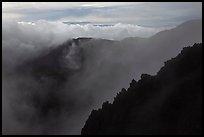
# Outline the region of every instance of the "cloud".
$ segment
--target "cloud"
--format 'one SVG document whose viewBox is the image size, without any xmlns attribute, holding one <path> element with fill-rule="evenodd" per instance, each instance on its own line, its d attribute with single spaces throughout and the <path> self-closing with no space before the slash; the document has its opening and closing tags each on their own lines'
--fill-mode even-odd
<svg viewBox="0 0 204 137">
<path fill-rule="evenodd" d="M 34 10 L 42 10 L 40 11 L 47 10 L 61 10 L 73 8 L 93 7 L 115 7 L 129 5 L 135 4 L 134 5 L 142 4 L 142 2 L 138 2 L 134 3 L 130 2 L 96 2 L 60 2 L 62 3 L 56 2 L 3 2 L 2 7 L 3 5 L 3 11 L 20 11 L 29 9 Z"/>
<path fill-rule="evenodd" d="M 156 27 L 160 26 L 174 26 L 179 24 L 188 20 L 202 18 L 202 2 L 166 2 L 168 3 L 160 2 L 110 2 L 111 3 L 103 2 L 81 2 L 77 3 L 73 2 L 65 3 L 42 2 L 22 3 L 6 3 L 2 2 L 2 15 L 7 18 L 2 18 L 5 20 L 13 20 L 14 18 L 8 16 L 4 16 L 4 14 L 18 14 L 22 16 L 15 16 L 16 20 L 21 21 L 35 21 L 40 20 L 59 21 L 65 19 L 69 20 L 73 19 L 78 20 L 83 20 L 87 22 L 94 21 L 106 22 L 119 23 L 141 25 L 152 26 Z"/>
<path fill-rule="evenodd" d="M 27 40 L 28 43 L 31 43 L 32 41 L 31 35 L 37 39 L 40 39 L 40 41 L 46 41 L 50 43 L 51 45 L 55 44 L 59 44 L 59 42 L 63 42 L 68 39 L 72 38 L 83 37 L 87 37 L 100 38 L 109 39 L 120 40 L 127 37 L 149 37 L 161 30 L 162 30 L 167 28 L 156 28 L 158 29 L 152 28 L 139 26 L 130 24 L 126 24 L 118 23 L 114 25 L 107 26 L 103 26 L 91 24 L 79 25 L 81 24 L 65 24 L 61 22 L 52 22 L 46 21 L 40 20 L 42 21 L 32 22 L 17 22 L 19 23 L 11 22 L 7 22 L 2 24 L 4 25 L 3 29 L 4 33 L 3 36 L 4 38 L 7 33 L 12 33 L 5 30 L 10 28 L 9 27 L 15 26 L 14 30 L 17 29 L 22 33 L 21 36 L 10 34 L 14 36 L 12 37 L 14 40 L 16 36 L 24 41 Z M 32 34 L 27 33 L 32 31 Z"/>
<path fill-rule="evenodd" d="M 95 26 L 91 24 L 83 25 L 76 24 L 68 25 L 61 22 L 53 22 L 45 21 L 41 20 L 36 22 L 17 22 L 3 21 L 2 28 L 2 35 L 3 59 L 6 58 L 6 62 L 3 63 L 10 64 L 7 66 L 14 66 L 20 62 L 36 57 L 44 53 L 48 49 L 55 47 L 63 43 L 69 39 L 81 37 L 86 37 L 101 38 L 113 40 L 120 40 L 127 37 L 147 37 L 151 36 L 157 32 L 165 28 L 156 29 L 152 28 L 148 28 L 135 25 L 127 24 L 123 24 L 119 23 L 112 26 L 106 26 L 102 27 L 100 26 Z M 5 65 L 2 69 L 11 69 Z"/>
</svg>

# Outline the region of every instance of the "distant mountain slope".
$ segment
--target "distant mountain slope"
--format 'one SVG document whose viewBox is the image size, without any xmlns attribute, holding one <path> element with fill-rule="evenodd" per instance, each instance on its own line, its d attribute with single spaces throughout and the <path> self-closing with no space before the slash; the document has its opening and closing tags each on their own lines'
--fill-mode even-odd
<svg viewBox="0 0 204 137">
<path fill-rule="evenodd" d="M 98 82 L 94 80 L 90 83 L 90 81 L 83 81 L 88 85 L 88 90 L 92 90 L 95 95 L 95 92 L 97 97 L 98 96 L 101 98 L 97 98 L 97 101 L 102 100 L 103 95 L 105 100 L 107 97 L 108 99 L 113 98 L 114 94 L 123 87 L 127 87 L 128 85 L 127 81 L 131 80 L 133 76 L 137 81 L 142 73 L 155 74 L 158 70 L 162 66 L 163 62 L 176 55 L 180 52 L 183 47 L 192 45 L 196 43 L 202 42 L 202 20 L 194 20 L 186 23 L 182 24 L 177 27 L 173 29 L 167 30 L 164 32 L 158 33 L 154 36 L 149 38 L 130 38 L 125 40 L 119 41 L 109 41 L 101 39 L 93 39 L 81 45 L 85 58 L 85 70 L 87 75 L 81 75 L 82 78 L 87 79 L 91 78 L 101 80 Z M 100 90 L 98 94 L 94 91 L 96 90 L 91 88 L 93 83 L 97 83 L 97 86 L 101 87 L 101 92 Z M 108 93 L 107 96 L 104 92 Z M 106 88 L 105 90 L 102 88 Z"/>
<path fill-rule="evenodd" d="M 194 44 L 194 46 L 184 48 L 179 55 L 169 61 L 165 62 L 165 66 L 160 69 L 156 76 L 146 75 L 148 74 L 142 74 L 139 81 L 132 80 L 127 91 L 123 88 L 121 92 L 114 98 L 113 104 L 106 102 L 102 104 L 102 109 L 97 110 L 93 110 L 81 132 L 82 135 L 91 134 L 201 134 L 202 102 L 202 44 Z"/>
<path fill-rule="evenodd" d="M 197 42 L 202 42 L 202 20 L 192 20 L 183 23 L 174 28 L 167 30 L 166 30 L 159 32 L 151 37 L 147 38 L 137 38 L 139 37 L 129 39 L 127 38 L 121 41 L 123 44 L 132 45 L 136 45 L 139 47 L 141 47 L 141 49 L 147 51 L 147 52 L 155 55 L 156 53 L 158 58 L 164 59 L 163 61 L 169 58 L 173 55 L 173 56 L 177 55 L 180 50 L 185 46 L 188 45 L 192 45 Z M 158 51 L 159 49 L 159 53 Z"/>
</svg>

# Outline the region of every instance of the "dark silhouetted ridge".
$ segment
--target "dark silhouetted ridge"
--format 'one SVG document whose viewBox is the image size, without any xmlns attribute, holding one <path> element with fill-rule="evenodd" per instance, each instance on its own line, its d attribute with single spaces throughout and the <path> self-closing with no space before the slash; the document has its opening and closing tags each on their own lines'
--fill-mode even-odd
<svg viewBox="0 0 204 137">
<path fill-rule="evenodd" d="M 164 67 L 162 67 L 155 77 L 147 74 L 142 74 L 139 81 L 132 80 L 130 86 L 127 90 L 123 88 L 114 99 L 113 103 L 104 102 L 101 109 L 92 111 L 81 132 L 82 135 L 91 134 L 201 134 L 202 102 L 202 43 L 200 44 L 195 44 L 191 47 L 184 47 L 180 54 L 168 61 L 166 61 Z"/>
</svg>

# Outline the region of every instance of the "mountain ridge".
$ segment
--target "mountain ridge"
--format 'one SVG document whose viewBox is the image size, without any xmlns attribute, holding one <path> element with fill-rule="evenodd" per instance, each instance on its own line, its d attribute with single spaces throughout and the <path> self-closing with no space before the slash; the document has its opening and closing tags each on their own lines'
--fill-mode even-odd
<svg viewBox="0 0 204 137">
<path fill-rule="evenodd" d="M 201 134 L 202 128 L 201 129 L 202 97 L 202 82 L 201 78 L 202 72 L 202 43 L 200 44 L 194 44 L 193 47 L 185 47 L 178 56 L 165 62 L 165 66 L 158 71 L 157 75 L 153 76 L 146 74 L 142 74 L 139 81 L 132 80 L 130 86 L 127 90 L 123 88 L 114 99 L 113 103 L 104 102 L 101 109 L 93 110 L 81 131 L 81 135 L 92 134 Z"/>
</svg>

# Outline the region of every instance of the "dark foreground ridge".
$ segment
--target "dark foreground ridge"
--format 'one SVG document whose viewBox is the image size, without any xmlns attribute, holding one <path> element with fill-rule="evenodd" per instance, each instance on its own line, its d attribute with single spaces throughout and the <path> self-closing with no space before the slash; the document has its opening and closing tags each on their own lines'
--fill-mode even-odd
<svg viewBox="0 0 204 137">
<path fill-rule="evenodd" d="M 130 86 L 127 90 L 123 88 L 114 99 L 114 101 L 111 105 L 108 101 L 102 104 L 102 109 L 97 110 L 93 110 L 81 132 L 82 135 L 91 134 L 201 134 L 202 102 L 202 44 L 194 44 L 193 47 L 188 47 L 184 48 L 179 55 L 166 62 L 164 67 L 162 67 L 155 77 L 147 74 L 142 74 L 139 81 L 132 80 Z"/>
</svg>

